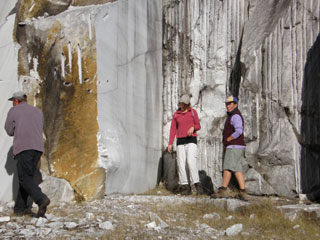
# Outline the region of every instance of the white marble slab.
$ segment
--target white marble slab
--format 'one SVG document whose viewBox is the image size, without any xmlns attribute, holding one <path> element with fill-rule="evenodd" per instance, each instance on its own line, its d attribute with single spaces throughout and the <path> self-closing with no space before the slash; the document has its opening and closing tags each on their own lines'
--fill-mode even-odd
<svg viewBox="0 0 320 240">
<path fill-rule="evenodd" d="M 0 155 L 0 177 L 1 183 L 0 198 L 0 202 L 6 202 L 12 200 L 14 187 L 16 190 L 17 184 L 16 180 L 17 178 L 15 165 L 16 161 L 12 159 L 12 151 L 10 151 L 11 145 L 12 147 L 13 138 L 9 137 L 5 131 L 4 126 L 8 111 L 12 106 L 12 102 L 8 102 L 8 98 L 12 96 L 12 93 L 19 90 L 17 73 L 18 61 L 18 50 L 13 41 L 12 37 L 15 20 L 15 15 L 10 15 L 7 19 L 0 27 L 0 98 L 0 113 L 1 111 L 0 120 L 0 144 L 1 148 Z M 13 178 L 15 180 L 13 186 Z"/>
<path fill-rule="evenodd" d="M 97 57 L 98 77 L 98 108 L 100 164 L 105 168 L 107 173 L 106 188 L 107 193 L 115 192 L 132 193 L 142 192 L 155 186 L 157 178 L 158 163 L 161 156 L 162 126 L 162 33 L 161 20 L 161 1 L 151 0 L 143 0 L 135 1 L 122 0 L 106 5 L 100 8 L 96 18 Z"/>
</svg>

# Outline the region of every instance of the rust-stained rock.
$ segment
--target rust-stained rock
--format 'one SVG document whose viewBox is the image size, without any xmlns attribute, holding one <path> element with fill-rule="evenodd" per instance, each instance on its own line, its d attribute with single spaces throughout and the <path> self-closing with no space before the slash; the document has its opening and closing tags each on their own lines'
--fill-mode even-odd
<svg viewBox="0 0 320 240">
<path fill-rule="evenodd" d="M 46 138 L 46 163 L 42 165 L 49 167 L 46 171 L 53 176 L 66 179 L 76 191 L 77 196 L 81 199 L 88 200 L 101 197 L 104 193 L 105 179 L 105 170 L 98 166 L 97 134 L 98 130 L 97 113 L 97 92 L 96 75 L 97 71 L 96 60 L 96 44 L 90 9 L 80 9 L 61 14 L 53 18 L 49 17 L 37 19 L 23 26 L 18 27 L 17 38 L 21 47 L 19 54 L 19 78 L 29 96 L 34 96 L 34 103 L 41 108 L 44 114 L 44 130 Z M 20 12 L 26 11 L 20 8 Z M 46 8 L 41 9 L 46 12 Z"/>
<path fill-rule="evenodd" d="M 40 16 L 44 16 L 45 14 L 52 15 L 56 15 L 66 10 L 70 5 L 72 1 L 73 0 L 58 0 L 60 1 L 52 0 L 19 0 L 17 4 L 18 11 L 17 12 L 18 17 L 19 21 L 18 23 L 23 21 L 30 20 L 33 18 L 36 18 Z"/>
<path fill-rule="evenodd" d="M 72 6 L 80 6 L 95 5 L 102 4 L 112 2 L 118 1 L 116 0 L 73 0 L 72 2 Z"/>
</svg>

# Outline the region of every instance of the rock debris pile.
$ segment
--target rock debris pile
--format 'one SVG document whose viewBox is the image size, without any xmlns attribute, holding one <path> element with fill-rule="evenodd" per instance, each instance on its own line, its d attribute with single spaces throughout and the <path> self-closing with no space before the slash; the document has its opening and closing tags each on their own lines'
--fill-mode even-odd
<svg viewBox="0 0 320 240">
<path fill-rule="evenodd" d="M 190 196 L 186 197 L 178 196 L 114 195 L 109 195 L 100 200 L 78 203 L 74 202 L 61 204 L 58 206 L 50 206 L 46 215 L 47 218 L 33 218 L 30 216 L 14 216 L 12 213 L 12 202 L 0 207 L 0 231 L 1 239 L 214 239 L 235 238 L 241 236 L 245 237 L 254 234 L 254 229 L 245 228 L 243 224 L 236 219 L 235 211 L 253 202 L 249 203 L 234 199 L 224 199 L 214 200 L 207 197 L 198 197 Z M 173 208 L 186 205 L 191 205 L 200 210 L 199 215 L 190 223 L 189 215 L 182 211 L 173 213 L 170 206 Z M 207 208 L 201 212 L 201 207 L 207 205 L 213 205 L 219 208 L 224 208 L 227 213 L 225 216 L 217 212 L 206 212 Z M 218 222 L 222 221 L 226 222 L 225 227 L 213 226 L 207 222 L 213 220 Z M 287 207 L 288 217 L 297 210 L 292 207 Z M 249 218 L 252 220 L 256 218 L 256 214 L 251 214 Z M 294 228 L 297 229 L 301 227 L 297 223 Z M 294 210 L 289 212 L 288 208 Z M 36 208 L 32 210 L 35 212 Z"/>
</svg>

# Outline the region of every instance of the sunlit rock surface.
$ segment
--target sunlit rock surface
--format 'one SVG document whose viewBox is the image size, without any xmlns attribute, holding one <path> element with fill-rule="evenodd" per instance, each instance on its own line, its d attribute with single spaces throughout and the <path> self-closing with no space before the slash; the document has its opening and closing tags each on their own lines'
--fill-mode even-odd
<svg viewBox="0 0 320 240">
<path fill-rule="evenodd" d="M 318 118 L 317 110 L 310 109 L 319 109 L 319 98 L 315 95 L 309 96 L 303 86 L 311 92 L 317 88 L 317 71 L 315 65 L 319 63 L 316 52 L 317 46 L 312 47 L 319 33 L 319 0 L 298 1 L 266 1 L 262 0 L 252 1 L 241 0 L 237 1 L 174 1 L 166 0 L 163 7 L 164 19 L 164 47 L 163 51 L 164 69 L 164 108 L 164 137 L 167 144 L 171 117 L 177 106 L 177 96 L 186 91 L 193 95 L 191 102 L 199 112 L 202 128 L 199 134 L 199 167 L 207 172 L 216 187 L 221 185 L 222 146 L 221 141 L 225 112 L 224 99 L 226 95 L 231 93 L 240 97 L 239 107 L 245 119 L 245 135 L 248 146 L 246 151 L 247 163 L 246 178 L 249 192 L 257 194 L 270 194 L 291 195 L 301 190 L 301 185 L 305 180 L 309 183 L 303 185 L 305 191 L 309 191 L 311 186 L 319 182 L 319 153 L 316 149 L 319 143 L 319 124 L 314 124 Z M 305 125 L 301 126 L 301 116 L 305 116 Z M 304 168 L 302 175 L 300 162 L 304 159 Z M 301 146 L 305 146 L 305 150 L 301 155 Z M 300 135 L 305 136 L 302 141 Z"/>
<path fill-rule="evenodd" d="M 97 8 L 96 6 L 72 9 L 52 17 L 39 18 L 19 27 L 17 35 L 21 45 L 28 51 L 24 54 L 21 50 L 21 72 L 28 70 L 22 84 L 29 90 L 29 94 L 35 93 L 45 115 L 46 152 L 49 173 L 68 180 L 81 198 L 86 199 L 101 197 L 105 191 L 105 171 L 108 175 L 106 192 L 141 192 L 154 186 L 158 163 L 160 156 L 161 136 L 161 27 L 161 5 L 143 1 L 139 2 L 120 1 Z M 31 81 L 37 82 L 42 86 L 30 89 Z M 29 78 L 34 71 L 40 78 Z M 98 156 L 98 136 L 100 156 Z M 27 58 L 28 65 L 23 64 Z M 100 71 L 97 75 L 97 65 Z"/>
<path fill-rule="evenodd" d="M 0 201 L 10 201 L 13 197 L 13 186 L 17 184 L 17 182 L 13 182 L 16 171 L 15 162 L 13 159 L 11 145 L 12 147 L 13 139 L 8 136 L 4 130 L 4 126 L 8 111 L 13 104 L 7 100 L 12 96 L 11 94 L 18 89 L 17 73 L 18 65 L 18 46 L 14 43 L 13 38 L 12 39 L 15 20 L 15 15 L 11 15 L 6 20 L 5 16 L 10 12 L 8 12 L 3 16 L 1 11 L 0 40 L 0 93 L 0 107 L 1 111 L 0 120 L 0 144 L 1 148 L 0 157 L 0 176 L 1 180 Z"/>
<path fill-rule="evenodd" d="M 71 185 L 78 199 L 88 200 L 101 197 L 106 192 L 121 192 L 128 193 L 145 191 L 155 186 L 158 166 L 161 155 L 162 105 L 161 18 L 161 3 L 152 0 L 146 1 L 68 1 L 32 1 L 20 0 L 17 5 L 16 27 L 14 24 L 14 16 L 11 16 L 11 29 L 17 30 L 6 36 L 13 43 L 12 37 L 19 43 L 18 68 L 12 69 L 19 76 L 12 77 L 13 89 L 8 95 L 20 88 L 28 94 L 29 103 L 42 109 L 45 121 L 44 130 L 46 141 L 45 153 L 42 160 L 42 170 L 53 177 L 66 179 Z M 6 186 L 8 193 L 12 185 L 9 180 Z M 10 104 L 4 100 L 5 106 L 9 110 Z M 9 140 L 5 160 L 11 144 Z M 2 140 L 7 141 L 8 137 L 4 136 Z"/>
<path fill-rule="evenodd" d="M 2 24 L 10 13 L 12 13 L 17 1 L 13 0 L 3 0 L 1 1 L 0 16 L 0 24 Z"/>
<path fill-rule="evenodd" d="M 63 202 L 69 202 L 75 199 L 75 196 L 74 191 L 69 182 L 65 180 L 65 179 L 52 177 L 48 175 L 44 172 L 42 170 L 42 178 L 43 180 L 41 184 L 39 185 L 43 192 L 49 197 L 51 206 L 52 205 L 58 205 L 62 203 Z"/>
<path fill-rule="evenodd" d="M 97 105 L 96 46 L 94 30 L 94 24 L 91 20 L 94 15 L 94 8 L 82 8 L 71 10 L 52 17 L 40 17 L 17 27 L 17 39 L 21 46 L 19 57 L 19 80 L 24 91 L 34 98 L 35 105 L 42 108 L 44 115 L 44 131 L 46 139 L 45 160 L 43 166 L 47 166 L 48 173 L 56 177 L 63 178 L 69 181 L 80 199 L 90 199 L 100 197 L 104 194 L 105 171 L 98 166 L 97 136 L 98 129 L 97 114 Z"/>
<path fill-rule="evenodd" d="M 107 169 L 106 192 L 137 193 L 154 187 L 156 183 L 158 166 L 161 155 L 162 133 L 162 70 L 161 51 L 162 45 L 161 38 L 162 34 L 161 21 L 161 2 L 152 0 L 128 1 L 120 1 L 100 7 L 96 19 L 98 79 L 98 112 L 99 134 L 99 163 Z"/>
</svg>

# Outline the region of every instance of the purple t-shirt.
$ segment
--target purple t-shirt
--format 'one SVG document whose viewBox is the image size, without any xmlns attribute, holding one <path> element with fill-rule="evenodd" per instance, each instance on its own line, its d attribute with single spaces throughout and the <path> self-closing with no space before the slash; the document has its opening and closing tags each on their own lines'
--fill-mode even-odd
<svg viewBox="0 0 320 240">
<path fill-rule="evenodd" d="M 236 139 L 243 133 L 243 124 L 242 119 L 239 114 L 235 114 L 231 117 L 230 124 L 234 127 L 235 131 L 232 135 L 233 138 Z M 245 148 L 245 146 L 239 145 L 230 145 L 226 147 L 229 148 L 241 149 Z"/>
<path fill-rule="evenodd" d="M 5 124 L 5 129 L 8 135 L 14 137 L 13 144 L 13 154 L 16 155 L 23 151 L 28 150 L 35 150 L 43 152 L 44 150 L 44 142 L 42 134 L 43 126 L 43 115 L 41 111 L 37 108 L 30 105 L 25 102 L 21 102 L 21 103 L 13 107 L 9 110 Z"/>
</svg>

